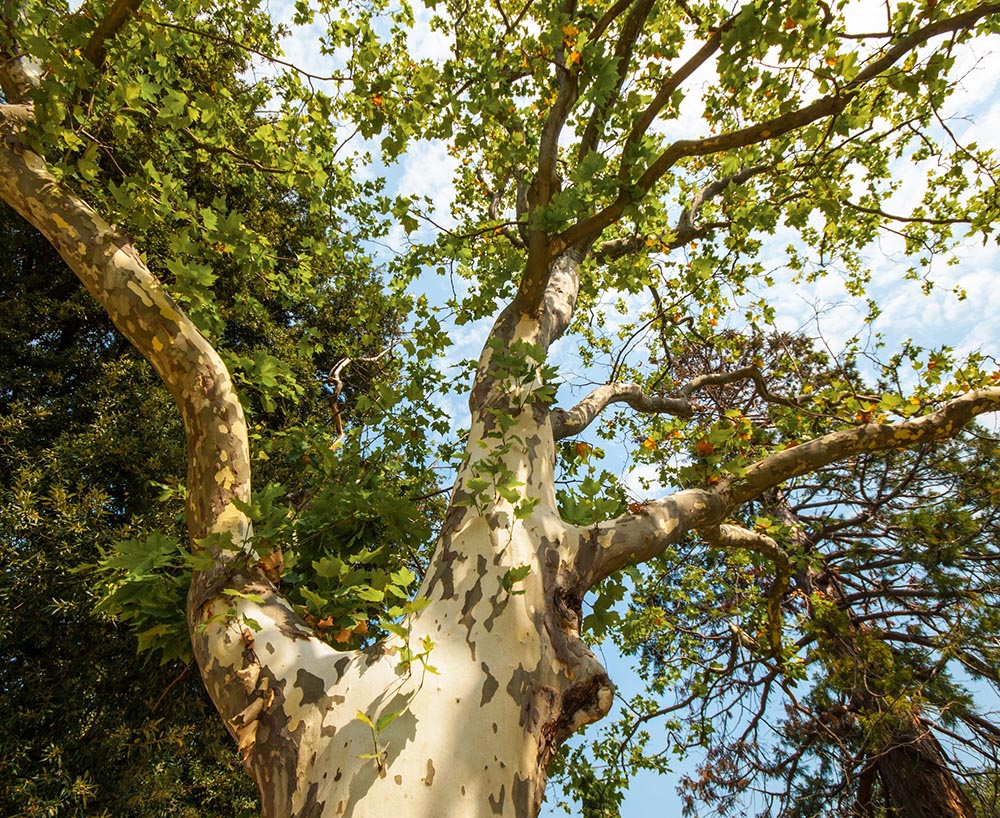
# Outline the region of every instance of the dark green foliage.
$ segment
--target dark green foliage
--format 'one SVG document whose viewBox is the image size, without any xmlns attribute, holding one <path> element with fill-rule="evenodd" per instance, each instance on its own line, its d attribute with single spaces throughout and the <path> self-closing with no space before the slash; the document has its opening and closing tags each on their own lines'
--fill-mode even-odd
<svg viewBox="0 0 1000 818">
<path fill-rule="evenodd" d="M 252 813 L 256 797 L 193 668 L 175 662 L 161 665 L 137 657 L 134 635 L 93 612 L 97 598 L 86 575 L 75 569 L 94 560 L 117 539 L 157 527 L 176 531 L 178 504 L 160 504 L 154 479 L 177 480 L 185 468 L 184 436 L 171 401 L 145 362 L 138 361 L 59 258 L 32 230 L 5 208 L 0 213 L 0 481 L 0 702 L 5 716 L 0 722 L 0 813 L 5 815 L 236 816 Z"/>
<path fill-rule="evenodd" d="M 186 580 L 175 542 L 183 543 L 184 433 L 174 404 L 149 366 L 134 353 L 54 251 L 5 207 L 0 215 L 0 703 L 0 815 L 238 816 L 256 813 L 254 790 L 186 655 L 188 650 L 183 614 Z M 394 306 L 373 280 L 365 260 L 339 248 L 318 210 L 270 174 L 237 173 L 216 155 L 178 153 L 171 123 L 144 113 L 138 99 L 130 102 L 131 127 L 101 112 L 116 99 L 115 85 L 96 86 L 90 127 L 102 144 L 87 160 L 103 166 L 101 184 L 82 182 L 90 199 L 123 201 L 151 176 L 174 178 L 172 188 L 200 217 L 156 222 L 137 200 L 125 217 L 151 262 L 208 330 L 221 336 L 252 423 L 278 440 L 256 471 L 262 484 L 280 480 L 299 492 L 304 448 L 330 447 L 334 411 L 324 374 L 345 354 L 359 357 L 381 351 L 397 320 Z M 232 77 L 247 64 L 238 49 L 195 37 L 196 53 L 156 44 L 170 59 L 160 66 L 163 88 L 172 82 L 243 96 L 228 108 L 240 150 L 251 150 L 245 131 L 259 100 Z M 148 559 L 137 544 L 158 542 L 166 572 L 143 571 L 139 648 L 155 643 L 160 653 L 138 656 L 135 632 L 94 609 L 132 557 L 115 547 L 129 540 L 136 560 Z M 350 370 L 337 409 L 345 415 L 378 369 L 361 363 Z M 340 269 L 317 284 L 294 262 L 307 252 Z M 103 588 L 89 566 L 107 557 Z M 288 429 L 313 426 L 311 441 Z"/>
</svg>

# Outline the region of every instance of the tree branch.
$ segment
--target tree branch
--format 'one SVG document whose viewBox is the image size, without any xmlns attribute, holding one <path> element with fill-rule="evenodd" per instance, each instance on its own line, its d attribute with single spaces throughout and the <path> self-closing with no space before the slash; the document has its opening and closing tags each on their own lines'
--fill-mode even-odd
<svg viewBox="0 0 1000 818">
<path fill-rule="evenodd" d="M 911 51 L 936 36 L 969 28 L 980 20 L 1000 11 L 1000 3 L 985 3 L 961 14 L 931 22 L 903 38 L 887 49 L 834 94 L 827 95 L 803 107 L 757 124 L 716 136 L 672 142 L 647 168 L 639 179 L 631 184 L 626 184 L 630 176 L 631 164 L 627 158 L 627 147 L 645 133 L 659 109 L 653 112 L 656 100 L 635 124 L 624 148 L 619 175 L 622 187 L 618 197 L 604 209 L 566 229 L 559 237 L 562 242 L 571 243 L 592 240 L 619 218 L 629 204 L 642 198 L 662 176 L 682 158 L 715 154 L 772 140 L 819 120 L 836 115 L 843 111 L 861 88 L 875 79 Z M 702 49 L 710 47 L 711 39 Z"/>
<path fill-rule="evenodd" d="M 618 98 L 626 80 L 636 41 L 653 6 L 653 0 L 640 0 L 630 12 L 622 28 L 615 46 L 616 70 L 616 78 L 615 85 L 605 100 L 596 103 L 587 124 L 577 152 L 578 161 L 582 161 L 590 151 L 597 149 L 602 138 L 608 112 Z M 595 27 L 594 40 L 602 34 L 605 27 L 610 24 L 609 15 L 616 10 L 624 10 L 629 3 L 619 2 Z"/>
<path fill-rule="evenodd" d="M 89 39 L 83 51 L 84 56 L 95 66 L 99 68 L 103 65 L 105 57 L 107 40 L 112 39 L 139 7 L 141 0 L 116 0 Z"/>
<path fill-rule="evenodd" d="M 782 653 L 782 619 L 781 606 L 783 597 L 788 587 L 791 574 L 791 565 L 787 555 L 776 542 L 769 536 L 734 525 L 700 527 L 699 532 L 706 541 L 715 548 L 730 551 L 752 551 L 765 557 L 773 563 L 775 568 L 775 577 L 767 591 L 768 647 L 771 654 L 775 657 L 780 657 Z"/>
<path fill-rule="evenodd" d="M 634 0 L 617 0 L 613 6 L 599 19 L 590 33 L 589 40 L 594 41 L 599 40 L 607 29 L 621 13 L 631 5 Z"/>
<path fill-rule="evenodd" d="M 638 253 L 651 244 L 657 246 L 660 252 L 668 252 L 709 236 L 716 230 L 729 226 L 730 222 L 711 222 L 694 227 L 683 228 L 678 223 L 672 230 L 658 236 L 633 235 L 621 237 L 603 242 L 594 249 L 593 254 L 597 263 L 606 263 Z"/>
<path fill-rule="evenodd" d="M 556 441 L 580 433 L 611 403 L 625 403 L 641 412 L 669 414 L 689 418 L 695 410 L 689 399 L 693 393 L 705 387 L 718 386 L 749 380 L 754 383 L 756 391 L 765 401 L 795 408 L 802 407 L 798 400 L 774 394 L 770 391 L 760 370 L 752 365 L 729 373 L 709 373 L 693 379 L 679 390 L 678 397 L 653 396 L 645 394 L 639 385 L 628 383 L 607 384 L 598 388 L 570 410 L 555 409 L 552 413 L 553 433 Z"/>
<path fill-rule="evenodd" d="M 690 417 L 693 411 L 689 401 L 684 397 L 671 397 L 644 394 L 640 385 L 632 383 L 614 383 L 600 386 L 570 410 L 555 409 L 552 413 L 552 424 L 554 440 L 561 440 L 578 434 L 588 427 L 601 412 L 612 403 L 624 403 L 641 412 L 667 414 L 684 417 Z"/>
<path fill-rule="evenodd" d="M 585 591 L 608 576 L 629 564 L 645 562 L 660 554 L 669 546 L 680 541 L 693 528 L 718 525 L 728 512 L 723 500 L 716 492 L 694 489 L 677 492 L 668 497 L 644 505 L 635 512 L 581 530 L 576 566 L 580 579 L 581 589 Z"/>
<path fill-rule="evenodd" d="M 187 516 L 189 533 L 194 541 L 211 532 L 231 535 L 235 545 L 240 546 L 248 536 L 248 522 L 231 500 L 249 501 L 250 479 L 247 428 L 230 376 L 219 355 L 153 276 L 126 235 L 107 223 L 84 202 L 52 177 L 41 157 L 21 147 L 18 136 L 27 117 L 25 106 L 4 106 L 0 108 L 0 197 L 36 227 L 51 243 L 129 341 L 149 360 L 169 389 L 182 414 L 188 439 L 189 457 Z"/>
<path fill-rule="evenodd" d="M 339 403 L 344 384 L 341 376 L 345 368 L 354 363 L 376 363 L 388 354 L 392 352 L 394 344 L 392 344 L 374 356 L 354 358 L 348 357 L 341 358 L 328 373 L 326 381 L 334 390 L 330 400 L 330 404 L 336 432 L 336 438 L 329 448 L 333 450 L 339 446 L 344 436 L 344 428 Z"/>
<path fill-rule="evenodd" d="M 500 188 L 494 188 L 488 179 L 484 168 L 479 167 L 476 172 L 476 177 L 486 190 L 489 201 L 488 208 L 488 215 L 491 222 L 501 223 L 501 212 L 504 190 L 506 186 L 506 182 Z M 515 247 L 522 249 L 526 248 L 526 243 L 522 234 L 523 226 L 519 224 L 503 223 L 500 227 L 501 232 L 511 243 Z M 520 189 L 521 182 L 516 180 L 516 183 Z"/>
<path fill-rule="evenodd" d="M 981 413 L 1000 410 L 1000 386 L 970 392 L 951 401 L 932 414 L 893 424 L 872 423 L 836 432 L 774 454 L 748 467 L 741 477 L 729 479 L 710 490 L 685 490 L 644 505 L 633 513 L 581 530 L 576 565 L 582 591 L 586 591 L 611 574 L 629 564 L 647 561 L 682 539 L 689 531 L 717 526 L 735 509 L 785 481 L 856 454 L 906 447 L 951 436 Z M 757 550 L 764 554 L 767 545 L 756 539 Z"/>
<path fill-rule="evenodd" d="M 558 172 L 559 139 L 569 114 L 579 95 L 579 63 L 567 65 L 564 59 L 564 49 L 561 43 L 557 50 L 555 63 L 559 84 L 557 95 L 543 126 L 539 140 L 537 168 L 528 192 L 528 257 L 515 301 L 517 309 L 524 315 L 537 314 L 542 306 L 552 263 L 557 251 L 565 249 L 565 243 L 554 249 L 551 235 L 533 224 L 535 212 L 549 204 L 560 187 Z M 569 11 L 575 6 L 574 0 L 566 0 L 564 8 Z"/>
<path fill-rule="evenodd" d="M 647 107 L 635 121 L 622 147 L 618 176 L 619 180 L 624 181 L 629 177 L 633 166 L 630 154 L 639 141 L 647 132 L 654 121 L 684 81 L 709 60 L 721 46 L 723 35 L 734 25 L 735 17 L 731 17 L 714 30 L 703 46 L 683 65 L 664 79 L 657 94 Z"/>
<path fill-rule="evenodd" d="M 695 195 L 690 206 L 683 211 L 678 220 L 678 229 L 682 230 L 685 228 L 692 229 L 694 220 L 698 217 L 701 209 L 705 204 L 721 194 L 732 185 L 741 185 L 750 179 L 771 169 L 771 165 L 760 164 L 748 167 L 734 174 L 714 180 L 706 185 Z"/>
<path fill-rule="evenodd" d="M 872 208 L 854 203 L 845 198 L 841 203 L 846 207 L 853 210 L 871 215 L 876 215 L 887 220 L 908 223 L 918 223 L 936 225 L 947 225 L 970 224 L 971 220 L 967 218 L 942 218 L 903 216 L 888 213 L 878 208 Z"/>
<path fill-rule="evenodd" d="M 949 402 L 932 414 L 891 424 L 869 423 L 831 433 L 805 443 L 775 453 L 748 467 L 740 478 L 730 478 L 717 489 L 724 498 L 727 507 L 734 508 L 783 482 L 856 454 L 906 447 L 952 436 L 961 428 L 983 413 L 1000 410 L 1000 386 L 969 392 Z"/>
<path fill-rule="evenodd" d="M 715 180 L 704 186 L 694 197 L 690 205 L 682 211 L 674 227 L 666 233 L 656 237 L 636 236 L 624 237 L 603 242 L 595 248 L 594 254 L 598 261 L 608 261 L 638 252 L 647 246 L 650 238 L 660 243 L 663 251 L 673 250 L 710 235 L 714 230 L 728 226 L 729 222 L 714 222 L 696 226 L 694 222 L 705 204 L 725 191 L 729 186 L 742 184 L 751 178 L 769 170 L 771 165 L 756 165 L 732 175 Z"/>
<path fill-rule="evenodd" d="M 284 67 L 307 79 L 312 87 L 312 82 L 346 82 L 352 79 L 350 74 L 319 75 L 308 72 L 289 61 L 283 60 L 277 57 L 271 52 L 256 48 L 234 39 L 213 32 L 158 18 L 151 17 L 147 14 L 137 12 L 137 16 L 148 24 L 159 28 L 170 29 L 186 32 L 224 45 L 231 46 L 244 52 L 258 57 L 270 63 Z"/>
</svg>

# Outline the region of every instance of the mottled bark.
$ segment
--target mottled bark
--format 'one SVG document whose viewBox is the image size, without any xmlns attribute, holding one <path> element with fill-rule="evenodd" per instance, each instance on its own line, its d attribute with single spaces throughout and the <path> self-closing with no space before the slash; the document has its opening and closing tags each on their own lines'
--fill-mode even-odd
<svg viewBox="0 0 1000 818">
<path fill-rule="evenodd" d="M 555 439 L 585 427 L 613 400 L 627 400 L 643 411 L 689 411 L 688 398 L 651 400 L 629 388 L 609 386 L 573 413 L 559 413 L 547 404 L 540 360 L 530 363 L 527 349 L 543 357 L 571 323 L 580 285 L 579 268 L 603 230 L 678 159 L 756 143 L 835 113 L 847 104 L 852 88 L 873 78 L 920 41 L 979 19 L 997 7 L 985 5 L 947 22 L 930 24 L 890 47 L 836 94 L 777 119 L 709 139 L 677 141 L 647 168 L 625 168 L 622 192 L 602 211 L 555 236 L 539 229 L 538 212 L 558 195 L 560 135 L 578 95 L 577 67 L 559 66 L 557 98 L 545 121 L 535 176 L 524 196 L 528 255 L 515 300 L 499 317 L 480 361 L 470 397 L 471 429 L 446 520 L 419 592 L 430 604 L 402 624 L 408 636 L 389 638 L 363 651 L 336 652 L 308 629 L 254 564 L 252 529 L 235 502 L 250 499 L 248 433 L 239 400 L 222 359 L 151 274 L 130 239 L 49 174 L 44 159 L 26 148 L 19 136 L 32 111 L 28 105 L 0 105 L 0 196 L 48 238 L 118 327 L 157 370 L 183 415 L 189 449 L 187 525 L 193 546 L 211 550 L 214 567 L 194 575 L 187 610 L 194 650 L 205 684 L 260 790 L 264 818 L 393 815 L 408 818 L 534 817 L 539 811 L 548 765 L 563 740 L 609 711 L 613 689 L 606 672 L 580 637 L 581 602 L 589 588 L 631 562 L 649 560 L 698 526 L 721 547 L 771 549 L 765 538 L 722 524 L 736 507 L 785 480 L 857 452 L 901 446 L 950 434 L 977 414 L 1000 406 L 1000 388 L 969 393 L 926 418 L 843 430 L 755 463 L 741 477 L 707 490 L 682 491 L 614 520 L 588 527 L 569 526 L 559 516 L 554 493 Z M 9 18 L 0 45 L 0 82 L 8 104 L 26 100 L 38 72 L 11 41 Z M 718 49 L 720 34 L 667 79 L 627 139 L 638 142 L 684 78 Z M 107 43 L 138 5 L 137 0 L 118 0 L 95 31 L 86 55 L 100 67 Z M 702 202 L 743 176 L 712 181 L 687 209 L 688 229 Z M 401 661 L 404 645 L 429 653 L 424 661 Z M 729 382 L 737 373 L 703 378 L 701 383 Z M 652 3 L 636 5 L 635 30 Z M 505 351 L 524 366 L 514 375 Z M 894 770 L 902 774 L 910 756 L 901 757 Z M 927 745 L 916 735 L 905 750 Z M 499 473 L 504 490 L 486 480 Z M 779 576 L 787 568 L 772 554 Z M 760 372 L 752 376 L 767 397 Z"/>
<path fill-rule="evenodd" d="M 221 620 L 209 623 L 204 660 L 208 686 L 238 738 L 265 796 L 265 815 L 442 816 L 535 816 L 543 794 L 546 767 L 562 741 L 583 725 L 603 716 L 611 705 L 612 687 L 603 668 L 579 637 L 580 605 L 586 585 L 574 564 L 579 532 L 559 519 L 553 488 L 554 444 L 545 408 L 530 396 L 537 383 L 503 386 L 489 348 L 484 354 L 477 386 L 483 399 L 473 417 L 468 459 L 458 474 L 452 505 L 420 592 L 431 604 L 405 622 L 411 647 L 434 643 L 427 660 L 438 672 L 426 672 L 421 662 L 400 663 L 401 639 L 391 638 L 365 651 L 338 653 L 304 632 L 280 601 L 240 602 L 240 611 L 260 624 L 261 630 L 250 634 Z M 477 490 L 477 477 L 500 462 L 516 490 L 505 497 Z M 527 320 L 510 327 L 499 321 L 511 344 L 538 338 L 539 323 Z M 509 570 L 525 567 L 531 569 L 515 586 L 504 582 Z M 508 411 L 512 425 L 500 433 L 495 412 Z M 238 711 L 242 698 L 232 692 L 241 684 L 251 703 Z M 375 733 L 359 712 L 373 723 L 392 721 Z M 206 617 L 228 603 L 218 600 L 207 607 Z M 244 590 L 267 594 L 268 589 L 249 582 Z"/>
<path fill-rule="evenodd" d="M 0 153 L 0 195 L 46 235 L 132 343 L 149 358 L 172 393 L 185 419 L 190 455 L 188 524 L 193 542 L 214 534 L 215 569 L 195 576 L 188 605 L 193 645 L 205 683 L 261 792 L 263 816 L 404 815 L 409 816 L 534 816 L 540 807 L 547 765 L 563 739 L 608 711 L 613 693 L 606 673 L 579 637 L 580 603 L 587 586 L 574 564 L 578 532 L 560 521 L 553 492 L 554 444 L 546 407 L 530 394 L 538 384 L 530 380 L 513 388 L 498 377 L 488 349 L 480 369 L 469 459 L 458 477 L 453 505 L 421 592 L 432 602 L 406 622 L 411 646 L 434 643 L 427 660 L 439 673 L 427 673 L 420 662 L 400 663 L 401 640 L 393 637 L 365 651 L 337 653 L 315 636 L 252 565 L 250 526 L 231 501 L 248 498 L 250 474 L 245 423 L 229 377 L 217 354 L 155 280 L 128 239 L 47 174 L 43 160 L 20 145 L 18 131 L 31 109 L 7 109 L 4 147 Z M 510 343 L 549 343 L 564 327 L 575 292 L 574 264 L 569 264 L 553 286 L 553 314 L 542 321 L 503 317 L 496 330 Z M 485 459 L 501 459 L 518 487 L 514 499 L 489 496 L 470 504 L 469 484 Z M 507 410 L 514 424 L 498 438 L 494 410 Z M 508 571 L 526 566 L 531 570 L 514 588 L 504 584 Z M 221 594 L 226 587 L 249 595 L 235 599 Z M 383 729 L 373 731 L 359 713 Z"/>
</svg>

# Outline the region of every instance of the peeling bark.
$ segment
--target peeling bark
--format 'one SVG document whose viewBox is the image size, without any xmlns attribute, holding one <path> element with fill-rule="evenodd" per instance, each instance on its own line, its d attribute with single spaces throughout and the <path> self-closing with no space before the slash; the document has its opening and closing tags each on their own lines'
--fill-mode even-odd
<svg viewBox="0 0 1000 818">
<path fill-rule="evenodd" d="M 43 159 L 21 148 L 15 134 L 30 110 L 8 111 L 6 139 L 0 155 L 0 195 L 47 236 L 130 341 L 149 358 L 173 395 L 184 418 L 190 455 L 188 526 L 193 541 L 215 534 L 216 568 L 194 577 L 188 610 L 194 649 L 207 687 L 261 792 L 263 816 L 370 816 L 396 812 L 410 816 L 534 816 L 544 793 L 545 768 L 563 739 L 610 709 L 612 688 L 605 671 L 579 637 L 579 602 L 586 587 L 573 568 L 575 533 L 558 518 L 553 487 L 554 443 L 546 409 L 527 394 L 509 395 L 492 374 L 489 352 L 483 357 L 473 441 L 486 440 L 460 474 L 454 497 L 462 498 L 479 461 L 498 452 L 521 486 L 519 498 L 534 502 L 532 514 L 518 520 L 513 502 L 492 498 L 488 509 L 454 506 L 422 590 L 432 603 L 408 621 L 411 642 L 434 640 L 431 660 L 441 675 L 399 663 L 400 640 L 393 638 L 365 651 L 338 654 L 308 630 L 264 577 L 239 557 L 253 534 L 231 500 L 248 498 L 250 478 L 246 426 L 231 380 L 216 352 L 162 289 L 128 239 L 47 174 Z M 507 316 L 497 327 L 512 342 L 547 343 L 565 327 L 564 320 L 528 321 Z M 489 409 L 519 401 L 512 435 L 522 442 L 512 447 L 490 435 L 495 431 Z M 527 565 L 532 569 L 515 594 L 502 586 L 506 570 Z M 461 725 L 488 739 L 488 753 L 467 753 Z M 562 307 L 576 291 L 571 268 L 556 291 Z M 263 599 L 263 603 L 237 597 L 234 616 L 224 587 Z M 369 728 L 391 713 L 399 713 L 381 732 Z M 242 627 L 243 618 L 255 620 L 260 629 Z"/>
<path fill-rule="evenodd" d="M 42 159 L 21 147 L 16 135 L 31 109 L 6 107 L 0 163 L 0 195 L 48 237 L 129 340 L 151 361 L 177 401 L 187 429 L 190 459 L 188 525 L 193 542 L 214 534 L 215 569 L 195 576 L 187 609 L 194 648 L 205 683 L 260 790 L 264 818 L 405 815 L 409 818 L 470 818 L 487 815 L 533 818 L 541 806 L 548 764 L 565 738 L 609 712 L 614 688 L 606 672 L 580 636 L 581 600 L 590 587 L 630 562 L 648 560 L 697 526 L 716 529 L 736 504 L 766 486 L 855 450 L 893 446 L 944 434 L 1000 400 L 1000 390 L 986 390 L 960 398 L 934 415 L 901 424 L 844 431 L 761 462 L 739 486 L 681 492 L 613 521 L 581 529 L 560 520 L 554 493 L 555 440 L 551 407 L 535 395 L 541 376 L 508 378 L 496 346 L 486 346 L 469 403 L 473 414 L 466 461 L 459 471 L 451 507 L 420 592 L 431 604 L 406 621 L 411 644 L 434 642 L 429 661 L 440 675 L 400 661 L 401 640 L 396 636 L 362 652 L 338 653 L 316 637 L 261 573 L 242 558 L 253 532 L 232 501 L 249 497 L 250 475 L 246 427 L 238 398 L 219 356 L 159 285 L 127 238 L 49 176 Z M 561 255 L 549 269 L 538 316 L 510 308 L 500 316 L 492 334 L 511 349 L 524 344 L 546 351 L 568 326 L 578 290 L 579 251 Z M 514 494 L 477 493 L 475 480 L 489 461 L 509 475 Z M 509 571 L 530 568 L 516 588 L 504 584 Z M 224 597 L 224 587 L 264 600 L 239 597 Z M 496 412 L 506 413 L 508 428 L 500 429 Z M 242 626 L 244 617 L 258 624 L 256 631 Z"/>
</svg>

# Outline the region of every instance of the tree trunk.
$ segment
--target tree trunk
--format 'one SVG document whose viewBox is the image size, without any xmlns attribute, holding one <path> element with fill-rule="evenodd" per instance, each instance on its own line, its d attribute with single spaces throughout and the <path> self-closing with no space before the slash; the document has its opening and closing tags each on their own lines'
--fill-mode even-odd
<svg viewBox="0 0 1000 818">
<path fill-rule="evenodd" d="M 407 637 L 393 636 L 362 651 L 336 652 L 306 626 L 254 562 L 252 526 L 238 504 L 251 496 L 247 427 L 230 377 L 220 357 L 154 277 L 129 239 L 51 177 L 43 160 L 19 143 L 19 130 L 31 115 L 30 107 L 5 106 L 0 154 L 0 195 L 49 238 L 124 334 L 151 361 L 172 393 L 184 419 L 189 449 L 187 524 L 194 549 L 212 558 L 210 570 L 194 571 L 186 615 L 203 680 L 260 791 L 263 818 L 323 818 L 397 815 L 404 818 L 534 818 L 540 809 L 548 765 L 564 738 L 610 710 L 613 688 L 603 668 L 579 637 L 582 594 L 605 575 L 676 540 L 694 525 L 719 522 L 723 509 L 719 498 L 702 491 L 683 492 L 616 521 L 580 530 L 561 521 L 554 495 L 555 447 L 547 389 L 541 374 L 544 352 L 566 326 L 576 294 L 578 257 L 567 253 L 554 263 L 545 309 L 533 318 L 522 304 L 501 314 L 482 358 L 470 399 L 472 418 L 466 461 L 458 473 L 450 510 L 419 593 L 429 604 L 401 623 Z"/>
<path fill-rule="evenodd" d="M 363 651 L 338 653 L 315 637 L 256 572 L 228 580 L 240 591 L 266 600 L 238 599 L 238 618 L 227 612 L 232 599 L 219 597 L 208 580 L 193 589 L 189 609 L 196 652 L 206 683 L 261 790 L 264 816 L 398 816 L 425 818 L 538 815 L 549 762 L 565 737 L 608 712 L 613 690 L 604 669 L 578 636 L 583 583 L 575 564 L 581 532 L 560 520 L 553 489 L 554 443 L 546 409 L 531 397 L 534 379 L 499 389 L 497 377 L 487 376 L 491 351 L 487 350 L 477 383 L 481 402 L 474 411 L 467 463 L 460 469 L 450 510 L 419 594 L 430 603 L 402 623 L 409 639 L 394 636 Z M 500 480 L 483 486 L 484 474 Z"/>
<path fill-rule="evenodd" d="M 956 781 L 947 764 L 941 746 L 930 732 L 915 720 L 910 729 L 894 731 L 889 747 L 874 760 L 883 786 L 886 804 L 899 818 L 976 818 L 976 812 L 969 798 Z"/>
</svg>

